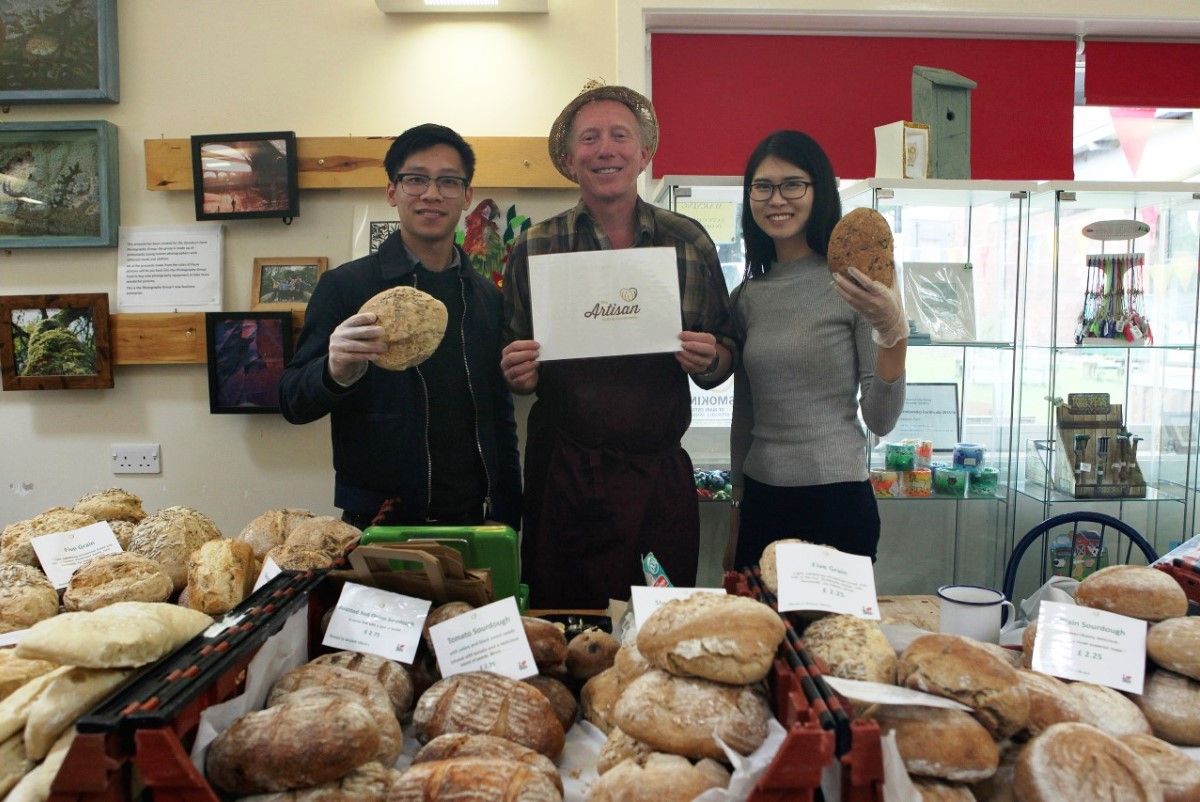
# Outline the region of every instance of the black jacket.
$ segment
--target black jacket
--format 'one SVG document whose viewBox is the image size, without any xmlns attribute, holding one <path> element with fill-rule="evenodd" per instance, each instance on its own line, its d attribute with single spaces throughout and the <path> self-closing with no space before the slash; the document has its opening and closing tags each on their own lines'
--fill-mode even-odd
<svg viewBox="0 0 1200 802">
<path fill-rule="evenodd" d="M 358 513 L 374 513 L 385 499 L 395 499 L 397 514 L 422 521 L 429 503 L 429 462 L 426 439 L 427 396 L 419 367 L 397 372 L 370 365 L 365 375 L 350 388 L 340 388 L 327 373 L 327 352 L 330 333 L 375 294 L 400 284 L 414 284 L 414 268 L 398 231 L 385 240 L 377 252 L 329 271 L 321 277 L 308 305 L 296 352 L 280 382 L 280 402 L 285 419 L 303 425 L 330 413 L 336 507 Z M 518 529 L 520 518 L 520 468 L 513 403 L 500 369 L 502 298 L 497 288 L 468 267 L 465 254 L 460 253 L 461 268 L 457 268 L 464 299 L 463 348 L 476 413 L 475 432 L 486 473 L 488 517 Z"/>
</svg>

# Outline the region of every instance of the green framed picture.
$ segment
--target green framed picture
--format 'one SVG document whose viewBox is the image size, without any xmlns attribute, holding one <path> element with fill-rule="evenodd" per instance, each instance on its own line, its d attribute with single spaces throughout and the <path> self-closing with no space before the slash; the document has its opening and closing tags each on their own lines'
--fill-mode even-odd
<svg viewBox="0 0 1200 802">
<path fill-rule="evenodd" d="M 0 0 L 0 104 L 72 102 L 115 102 L 119 100 L 117 39 L 116 0 Z"/>
</svg>

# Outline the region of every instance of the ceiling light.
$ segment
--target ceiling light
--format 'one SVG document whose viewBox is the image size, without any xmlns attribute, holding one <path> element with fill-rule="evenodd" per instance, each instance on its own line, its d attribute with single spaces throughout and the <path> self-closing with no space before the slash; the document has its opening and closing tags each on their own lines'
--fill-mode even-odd
<svg viewBox="0 0 1200 802">
<path fill-rule="evenodd" d="M 386 13 L 548 13 L 548 0 L 375 0 L 380 10 Z"/>
</svg>

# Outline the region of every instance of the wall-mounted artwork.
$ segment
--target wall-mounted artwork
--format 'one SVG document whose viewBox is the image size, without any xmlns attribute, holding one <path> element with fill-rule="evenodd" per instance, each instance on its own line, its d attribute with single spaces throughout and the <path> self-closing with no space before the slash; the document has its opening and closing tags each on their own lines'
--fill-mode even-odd
<svg viewBox="0 0 1200 802">
<path fill-rule="evenodd" d="M 0 5 L 0 103 L 115 102 L 119 99 L 118 77 L 116 0 L 1 0 Z"/>
<path fill-rule="evenodd" d="M 288 221 L 299 214 L 298 173 L 295 136 L 293 132 L 263 132 L 257 133 L 198 135 L 191 137 L 192 165 L 196 220 L 214 220 L 260 218 L 282 218 Z"/>
<path fill-rule="evenodd" d="M 251 310 L 304 310 L 314 291 L 319 278 L 327 270 L 328 262 L 327 257 L 274 257 L 270 258 L 258 258 L 254 260 L 251 297 Z"/>
<path fill-rule="evenodd" d="M 280 411 L 278 383 L 292 354 L 291 312 L 208 312 L 206 316 L 206 340 L 210 409 L 210 413 L 276 413 Z"/>
<path fill-rule="evenodd" d="M 0 248 L 112 246 L 116 244 L 119 220 L 119 201 L 116 128 L 110 122 L 98 121 L 7 123 L 0 126 Z"/>
<path fill-rule="evenodd" d="M 0 379 L 4 390 L 85 389 L 108 388 L 113 387 L 107 293 L 92 294 L 0 296 Z"/>
</svg>

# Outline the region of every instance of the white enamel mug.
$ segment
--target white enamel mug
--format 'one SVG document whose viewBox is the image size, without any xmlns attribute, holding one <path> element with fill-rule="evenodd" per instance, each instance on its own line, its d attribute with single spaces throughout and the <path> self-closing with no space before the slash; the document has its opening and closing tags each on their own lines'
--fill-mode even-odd
<svg viewBox="0 0 1200 802">
<path fill-rule="evenodd" d="M 1010 627 L 1015 621 L 1015 607 L 999 591 L 985 587 L 969 585 L 945 585 L 938 588 L 940 612 L 940 632 L 965 636 L 977 640 L 997 644 L 1001 631 L 1002 609 L 1008 606 Z"/>
</svg>

